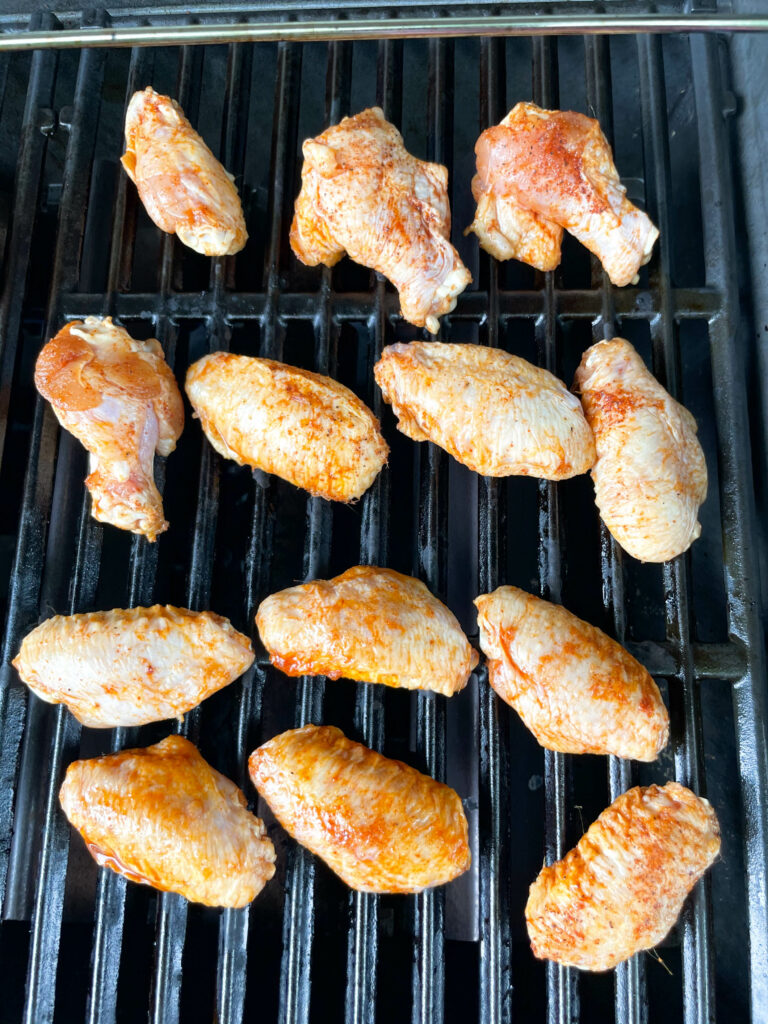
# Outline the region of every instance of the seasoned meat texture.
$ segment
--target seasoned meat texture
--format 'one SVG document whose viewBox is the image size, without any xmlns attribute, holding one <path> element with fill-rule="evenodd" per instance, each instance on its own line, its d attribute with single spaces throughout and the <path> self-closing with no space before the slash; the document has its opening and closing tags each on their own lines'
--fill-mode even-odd
<svg viewBox="0 0 768 1024">
<path fill-rule="evenodd" d="M 630 343 L 620 338 L 596 344 L 585 352 L 575 377 L 574 390 L 581 393 L 583 407 L 595 437 L 598 458 L 592 473 L 598 510 L 609 531 L 624 550 L 641 561 L 662 562 L 683 553 L 702 532 L 696 515 L 707 494 L 707 471 L 703 452 L 696 436 L 696 423 L 689 411 L 675 401 L 650 373 Z"/>
<path fill-rule="evenodd" d="M 348 118 L 303 144 L 302 186 L 296 204 L 290 239 L 294 253 L 304 264 L 333 266 L 346 252 L 354 261 L 383 273 L 399 291 L 403 318 L 417 326 L 426 326 L 431 333 L 438 332 L 438 317 L 456 308 L 456 298 L 472 279 L 450 242 L 450 214 L 447 189 L 448 173 L 444 166 L 418 160 L 405 150 L 400 132 L 384 118 L 382 110 L 375 107 Z"/>
<path fill-rule="evenodd" d="M 82 836 L 91 855 L 101 867 L 107 867 L 133 881 L 180 894 L 189 900 L 211 906 L 240 908 L 251 902 L 274 874 L 275 853 L 262 821 L 248 811 L 245 796 L 232 782 L 213 769 L 189 740 L 173 735 L 152 746 L 88 760 L 77 761 L 70 765 L 60 792 L 60 802 L 66 816 Z"/>
<path fill-rule="evenodd" d="M 588 471 L 595 461 L 595 448 L 591 432 L 577 400 L 556 376 L 502 350 L 473 345 L 413 342 L 388 346 L 374 369 L 376 381 L 398 417 L 398 429 L 415 441 L 431 440 L 472 470 L 487 476 L 527 475 L 559 481 Z"/>
<path fill-rule="evenodd" d="M 380 433 L 377 418 L 350 390 L 328 377 L 274 361 L 216 352 L 204 357 L 190 367 L 186 380 L 186 391 L 210 443 L 223 457 L 275 474 L 314 495 L 331 500 L 348 501 L 361 497 L 386 463 L 388 448 Z"/>
<path fill-rule="evenodd" d="M 198 252 L 208 256 L 232 255 L 243 249 L 248 238 L 242 208 L 233 177 L 226 171 L 191 125 L 177 102 L 148 88 L 133 94 L 126 113 L 125 134 L 126 151 L 122 159 L 123 167 L 135 185 L 150 219 L 163 231 L 176 234 L 183 243 Z"/>
<path fill-rule="evenodd" d="M 300 843 L 324 860 L 351 888 L 366 892 L 411 893 L 448 882 L 468 869 L 470 862 L 467 824 L 460 798 L 452 789 L 400 762 L 391 760 L 348 739 L 335 727 L 309 725 L 274 737 L 251 754 L 248 767 L 254 784 L 284 828 Z"/>
<path fill-rule="evenodd" d="M 184 426 L 183 400 L 157 340 L 137 341 L 109 318 L 88 317 L 84 322 L 72 321 L 44 346 L 37 359 L 34 378 L 38 391 L 52 406 L 59 422 L 83 444 L 90 454 L 89 475 L 85 482 L 92 499 L 91 513 L 95 519 L 147 537 L 150 542 L 169 527 L 164 518 L 162 500 L 154 482 L 153 465 L 155 452 L 165 457 L 173 451 Z"/>
<path fill-rule="evenodd" d="M 577 844 L 561 861 L 543 869 L 531 888 L 525 914 L 534 956 L 597 972 L 610 969 L 639 951 L 654 947 L 663 940 L 675 923 L 688 893 L 716 858 L 721 844 L 717 818 L 709 803 L 673 781 L 664 786 L 636 787 L 618 797 L 596 820 Z"/>
<path fill-rule="evenodd" d="M 196 612 L 170 606 L 147 607 L 51 617 L 26 636 L 13 663 L 21 678 L 39 698 L 50 703 L 65 703 L 81 724 L 92 727 L 136 726 L 182 715 L 244 673 L 254 660 L 249 638 L 235 630 L 227 619 L 210 612 Z"/>
<path fill-rule="evenodd" d="M 450 696 L 464 688 L 478 658 L 451 611 L 435 598 L 421 581 L 387 569 L 358 565 L 330 581 L 319 580 L 276 593 L 261 602 L 256 618 L 259 633 L 273 664 L 290 676 L 323 674 L 336 680 L 339 676 L 397 687 L 432 690 Z"/>
<path fill-rule="evenodd" d="M 651 676 L 624 648 L 595 627 L 574 616 L 563 607 L 544 601 L 510 585 L 476 599 L 481 648 L 488 659 L 489 683 L 502 699 L 514 708 L 543 747 L 566 753 L 610 754 L 645 761 L 654 761 L 668 741 L 669 717 L 659 691 Z"/>
<path fill-rule="evenodd" d="M 473 182 L 473 193 L 479 204 L 473 228 L 485 246 L 484 236 L 492 241 L 490 251 L 499 258 L 515 257 L 547 271 L 559 263 L 560 238 L 556 227 L 565 228 L 599 258 L 612 283 L 620 286 L 638 282 L 638 269 L 648 261 L 659 232 L 647 216 L 630 202 L 613 163 L 612 152 L 596 120 L 574 112 L 544 110 L 529 102 L 519 102 L 499 124 L 484 131 L 476 143 L 477 175 Z M 521 222 L 513 211 L 520 206 L 536 219 Z"/>
</svg>

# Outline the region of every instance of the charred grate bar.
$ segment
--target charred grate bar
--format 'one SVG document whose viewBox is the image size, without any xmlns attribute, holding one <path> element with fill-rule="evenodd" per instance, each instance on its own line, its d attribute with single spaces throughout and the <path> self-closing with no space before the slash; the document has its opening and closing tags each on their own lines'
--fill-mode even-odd
<svg viewBox="0 0 768 1024">
<path fill-rule="evenodd" d="M 744 341 L 739 332 L 739 302 L 723 56 L 716 37 L 628 37 L 398 40 L 4 54 L 0 60 L 0 129 L 17 149 L 15 168 L 0 166 L 0 199 L 8 198 L 0 318 L 0 554 L 10 566 L 0 679 L 0 952 L 7 1019 L 50 1021 L 240 1022 L 255 1016 L 298 1024 L 321 1020 L 442 1022 L 603 1021 L 762 1019 L 767 1001 L 765 663 L 757 578 Z M 357 562 L 390 566 L 422 577 L 476 636 L 470 599 L 507 581 L 537 591 L 610 631 L 650 668 L 664 689 L 673 720 L 669 755 L 653 766 L 544 753 L 489 688 L 483 668 L 455 700 L 312 678 L 289 681 L 270 667 L 262 649 L 246 676 L 187 716 L 179 728 L 252 797 L 245 757 L 261 741 L 298 723 L 325 721 L 456 786 L 465 798 L 475 859 L 470 874 L 447 888 L 407 899 L 350 893 L 318 862 L 283 836 L 260 803 L 278 849 L 278 876 L 249 908 L 214 912 L 98 872 L 58 810 L 57 789 L 71 759 L 159 740 L 169 724 L 104 733 L 81 729 L 67 712 L 31 698 L 9 665 L 26 630 L 49 614 L 163 601 L 219 611 L 250 633 L 259 600 L 296 580 L 334 574 Z M 296 264 L 286 243 L 304 138 L 373 102 L 401 127 L 409 150 L 449 166 L 455 241 L 475 280 L 441 328 L 441 340 L 482 343 L 518 352 L 570 381 L 584 347 L 616 332 L 631 338 L 662 382 L 698 416 L 712 483 L 700 538 L 688 555 L 663 568 L 632 563 L 599 528 L 588 478 L 562 483 L 476 478 L 434 447 L 404 440 L 373 382 L 372 368 L 384 345 L 416 335 L 397 315 L 397 297 L 383 279 L 349 263 L 313 272 Z M 155 546 L 94 523 L 87 512 L 84 453 L 33 391 L 30 375 L 39 346 L 63 321 L 90 314 L 115 315 L 139 336 L 156 335 L 178 377 L 203 353 L 224 348 L 293 362 L 343 380 L 379 415 L 392 450 L 389 466 L 356 507 L 337 507 L 219 459 L 190 418 L 176 453 L 157 467 L 171 529 Z M 642 954 L 603 978 L 533 961 L 522 916 L 527 889 L 542 861 L 560 857 L 601 809 L 629 785 L 673 778 L 711 796 L 724 825 L 724 858 L 686 906 L 681 922 L 660 952 L 671 974 Z M 562 268 L 548 275 L 492 261 L 460 233 L 471 218 L 472 147 L 479 132 L 521 99 L 593 112 L 612 142 L 630 192 L 661 227 L 660 243 L 637 288 L 614 289 L 585 251 L 567 241 Z M 206 261 L 153 229 L 118 164 L 124 108 L 134 89 L 150 83 L 176 97 L 239 182 L 251 239 L 239 257 Z M 57 31 L 51 15 L 36 15 L 29 30 Z M 106 13 L 95 13 L 81 27 L 108 25 Z"/>
</svg>

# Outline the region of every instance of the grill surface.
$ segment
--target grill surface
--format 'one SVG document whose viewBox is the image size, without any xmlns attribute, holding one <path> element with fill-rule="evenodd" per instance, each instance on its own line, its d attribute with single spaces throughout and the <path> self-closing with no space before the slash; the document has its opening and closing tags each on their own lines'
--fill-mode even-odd
<svg viewBox="0 0 768 1024">
<path fill-rule="evenodd" d="M 0 959 L 3 965 L 1 1021 L 175 1022 L 265 1020 L 350 1022 L 571 1021 L 765 1020 L 767 1001 L 765 692 L 745 375 L 750 355 L 740 334 L 722 50 L 717 38 L 640 37 L 245 46 L 3 56 L 0 66 L 0 216 L 5 269 L 0 311 L 0 557 L 9 572 L 0 696 Z M 264 595 L 299 580 L 334 574 L 358 562 L 384 564 L 419 576 L 450 605 L 476 640 L 471 598 L 507 581 L 558 601 L 621 639 L 654 673 L 671 708 L 672 740 L 654 766 L 544 752 L 489 688 L 483 669 L 454 700 L 313 678 L 289 680 L 270 668 L 263 650 L 247 675 L 188 715 L 178 728 L 255 800 L 244 764 L 249 750 L 284 728 L 320 720 L 454 784 L 466 801 L 474 853 L 473 871 L 454 885 L 413 898 L 351 894 L 324 866 L 285 837 L 259 803 L 278 848 L 278 875 L 249 909 L 212 911 L 98 871 L 58 809 L 57 790 L 70 760 L 160 739 L 170 725 L 106 732 L 82 730 L 68 713 L 31 697 L 8 665 L 29 627 L 50 614 L 163 602 L 216 610 L 246 632 Z M 384 344 L 418 335 L 397 316 L 397 298 L 386 281 L 345 260 L 331 272 L 298 265 L 286 242 L 303 138 L 376 101 L 400 127 L 413 154 L 449 165 L 455 243 L 476 279 L 442 329 L 442 339 L 500 346 L 548 367 L 568 382 L 591 341 L 618 333 L 634 341 L 660 380 L 696 414 L 711 476 L 701 538 L 687 555 L 666 566 L 644 566 L 622 556 L 598 521 L 588 477 L 562 483 L 476 478 L 436 448 L 401 437 L 373 382 L 372 367 Z M 157 336 L 180 380 L 191 361 L 217 348 L 277 358 L 332 375 L 354 389 L 379 415 L 392 450 L 389 467 L 360 502 L 349 508 L 306 497 L 288 485 L 220 460 L 190 417 L 177 451 L 157 468 L 171 530 L 154 546 L 91 520 L 84 488 L 85 454 L 33 391 L 32 370 L 39 347 L 68 317 L 115 314 L 136 337 Z M 605 977 L 533 961 L 521 911 L 541 860 L 560 857 L 608 802 L 630 785 L 673 778 L 711 797 L 723 825 L 723 858 L 696 891 L 660 953 L 669 971 L 642 954 Z M 473 143 L 480 131 L 525 98 L 598 116 L 632 196 L 662 230 L 657 250 L 638 287 L 614 290 L 587 252 L 566 238 L 563 264 L 553 275 L 492 261 L 460 232 L 472 218 Z M 240 184 L 251 238 L 239 257 L 208 262 L 152 227 L 118 164 L 125 99 L 146 83 L 174 95 Z M 38 15 L 30 27 L 55 28 L 51 15 Z"/>
</svg>

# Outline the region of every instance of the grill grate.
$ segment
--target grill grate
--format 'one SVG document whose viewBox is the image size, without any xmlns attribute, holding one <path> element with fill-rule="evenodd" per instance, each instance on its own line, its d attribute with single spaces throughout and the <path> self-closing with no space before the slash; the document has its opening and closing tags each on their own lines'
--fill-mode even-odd
<svg viewBox="0 0 768 1024">
<path fill-rule="evenodd" d="M 329 1019 L 358 1024 L 407 1019 L 423 1024 L 470 1020 L 617 1021 L 763 1019 L 767 1000 L 765 680 L 742 340 L 738 333 L 734 217 L 719 40 L 643 37 L 257 45 L 4 55 L 0 67 L 0 129 L 19 147 L 15 175 L 0 168 L 0 190 L 11 197 L 0 312 L 0 463 L 2 550 L 10 568 L 0 687 L 0 955 L 5 963 L 2 1020 L 115 1022 L 242 1021 L 255 1015 L 296 1024 Z M 245 757 L 259 742 L 292 725 L 328 720 L 367 744 L 448 780 L 465 796 L 474 854 L 473 871 L 446 889 L 401 899 L 349 893 L 321 864 L 274 829 L 279 875 L 250 908 L 215 912 L 97 871 L 57 808 L 62 772 L 72 759 L 160 739 L 168 724 L 104 733 L 81 729 L 69 714 L 31 698 L 8 665 L 27 629 L 49 614 L 165 601 L 222 612 L 246 630 L 261 597 L 299 579 L 331 575 L 357 562 L 387 565 L 420 576 L 476 634 L 470 599 L 506 581 L 534 590 L 613 632 L 655 673 L 671 707 L 670 753 L 653 766 L 544 753 L 489 688 L 483 668 L 456 700 L 312 678 L 285 680 L 262 653 L 244 679 L 212 698 L 177 726 L 250 794 Z M 633 564 L 599 527 L 587 478 L 561 483 L 476 478 L 434 447 L 404 440 L 373 382 L 372 367 L 385 344 L 417 336 L 397 315 L 397 297 L 383 279 L 348 263 L 311 272 L 292 259 L 287 242 L 302 138 L 375 101 L 402 130 L 412 153 L 448 164 L 456 241 L 475 278 L 440 337 L 508 348 L 569 379 L 590 341 L 619 332 L 637 344 L 662 382 L 697 414 L 712 480 L 702 535 L 690 554 L 665 567 Z M 171 529 L 155 546 L 96 524 L 87 513 L 84 453 L 30 387 L 39 345 L 67 318 L 113 314 L 138 336 L 157 336 L 178 376 L 202 353 L 224 348 L 295 362 L 344 381 L 376 411 L 392 448 L 390 465 L 356 507 L 338 507 L 219 460 L 190 419 L 176 453 L 157 467 Z M 628 786 L 673 777 L 712 797 L 724 826 L 724 859 L 691 899 L 662 953 L 673 974 L 640 955 L 604 978 L 532 961 L 521 916 L 527 888 L 542 860 L 560 857 L 604 806 Z M 566 241 L 562 268 L 550 275 L 492 261 L 458 230 L 471 220 L 472 145 L 480 130 L 528 96 L 543 105 L 581 108 L 601 119 L 633 196 L 662 229 L 656 253 L 637 287 L 614 290 L 589 254 Z M 117 163 L 125 100 L 147 82 L 175 95 L 242 186 L 251 241 L 239 258 L 205 261 L 152 228 Z M 34 15 L 29 29 L 55 29 L 57 21 Z M 99 11 L 82 24 L 108 23 Z"/>
</svg>

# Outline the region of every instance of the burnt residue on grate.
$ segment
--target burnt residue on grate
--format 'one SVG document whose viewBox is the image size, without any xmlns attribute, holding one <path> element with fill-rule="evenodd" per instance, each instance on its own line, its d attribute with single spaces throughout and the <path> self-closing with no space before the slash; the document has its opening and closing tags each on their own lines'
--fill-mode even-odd
<svg viewBox="0 0 768 1024">
<path fill-rule="evenodd" d="M 0 241 L 3 263 L 0 326 L 0 564 L 7 572 L 0 696 L 0 950 L 3 1020 L 116 1022 L 279 1021 L 415 1022 L 546 1020 L 551 1022 L 760 1019 L 767 1001 L 764 667 L 754 550 L 754 516 L 733 231 L 734 196 L 723 119 L 721 54 L 714 38 L 589 38 L 272 45 L 3 55 L 0 66 Z M 383 345 L 418 335 L 397 316 L 397 297 L 385 280 L 345 259 L 332 270 L 303 268 L 291 254 L 287 235 L 299 177 L 301 140 L 374 102 L 400 127 L 410 151 L 449 166 L 455 243 L 475 280 L 441 328 L 441 340 L 497 345 L 545 366 L 569 382 L 585 347 L 617 332 L 635 344 L 661 381 L 695 412 L 712 481 L 700 538 L 687 555 L 667 566 L 643 566 L 623 556 L 599 523 L 588 476 L 563 483 L 478 478 L 430 445 L 413 443 L 397 432 L 371 372 Z M 253 635 L 253 613 L 264 595 L 300 580 L 333 575 L 360 561 L 420 576 L 477 637 L 471 598 L 506 581 L 558 601 L 615 635 L 653 671 L 671 708 L 673 738 L 654 765 L 545 753 L 489 688 L 482 667 L 454 699 L 316 678 L 288 679 L 270 667 L 262 650 L 246 676 L 176 724 L 107 731 L 82 730 L 68 713 L 30 697 L 9 665 L 26 630 L 49 614 L 164 602 L 216 610 Z M 38 349 L 65 318 L 116 315 L 135 336 L 159 338 L 178 378 L 205 352 L 221 349 L 276 358 L 335 376 L 380 415 L 391 452 L 389 466 L 355 506 L 332 505 L 217 457 L 190 416 L 176 452 L 157 467 L 171 529 L 154 546 L 91 520 L 84 486 L 86 456 L 33 391 L 32 370 Z M 211 911 L 98 870 L 58 810 L 57 790 L 69 760 L 157 740 L 175 727 L 187 733 L 215 766 L 243 786 L 277 842 L 278 876 L 246 910 Z M 473 852 L 473 871 L 449 887 L 414 897 L 356 895 L 277 827 L 247 781 L 245 755 L 266 737 L 308 721 L 335 723 L 351 736 L 452 783 L 465 799 Z M 724 827 L 723 858 L 697 890 L 660 953 L 671 973 L 644 954 L 602 977 L 533 961 L 522 916 L 528 887 L 543 862 L 561 856 L 610 800 L 629 785 L 673 778 L 711 796 Z M 562 267 L 547 276 L 516 263 L 496 264 L 461 234 L 473 215 L 474 139 L 521 98 L 598 116 L 630 193 L 662 229 L 659 244 L 637 287 L 614 289 L 586 251 L 566 238 Z M 239 183 L 251 241 L 238 257 L 207 261 L 155 229 L 119 167 L 124 109 L 133 90 L 148 84 L 175 96 Z M 50 15 L 35 15 L 35 27 L 55 27 Z"/>
</svg>

